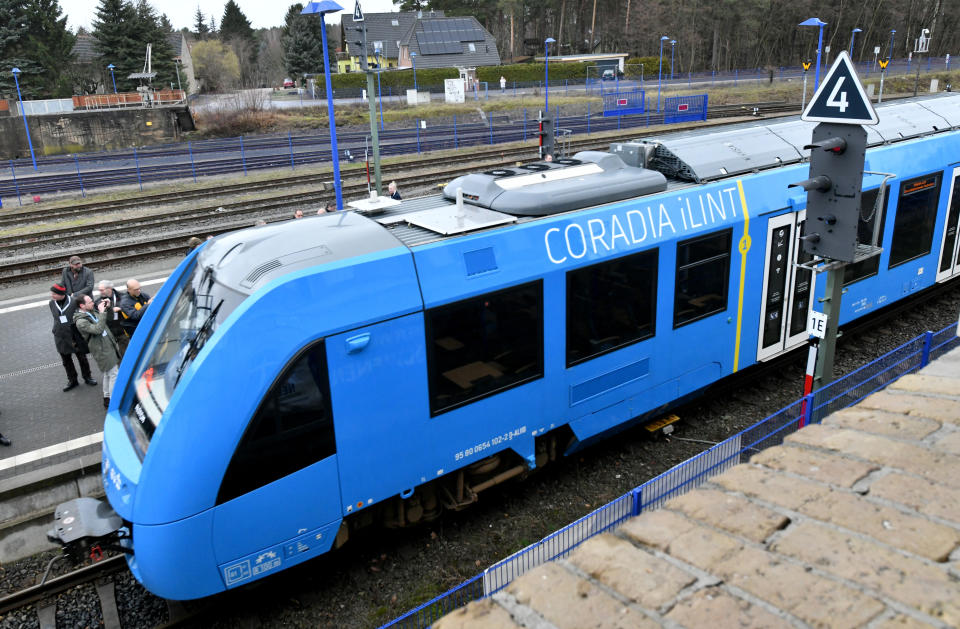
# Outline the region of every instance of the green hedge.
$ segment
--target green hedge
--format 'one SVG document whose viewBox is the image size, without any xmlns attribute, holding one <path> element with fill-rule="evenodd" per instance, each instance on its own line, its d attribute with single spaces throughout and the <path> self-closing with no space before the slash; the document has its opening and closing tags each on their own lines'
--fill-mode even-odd
<svg viewBox="0 0 960 629">
<path fill-rule="evenodd" d="M 499 80 L 502 75 L 510 83 L 543 81 L 545 69 L 543 63 L 512 64 L 511 65 L 481 67 L 477 68 L 478 79 L 489 83 L 491 89 L 499 86 Z M 583 79 L 587 76 L 587 68 L 597 64 L 588 61 L 587 63 L 552 63 L 550 67 L 550 80 Z M 384 71 L 380 77 L 382 91 L 390 87 L 394 91 L 412 88 L 414 83 L 412 69 Z M 445 78 L 459 78 L 459 70 L 455 68 L 444 68 L 440 69 L 417 69 L 417 85 L 442 85 Z M 361 72 L 331 75 L 333 88 L 366 88 L 366 75 Z M 651 67 L 656 71 L 656 58 L 652 65 L 645 65 L 647 73 Z M 590 77 L 597 78 L 596 71 Z"/>
</svg>

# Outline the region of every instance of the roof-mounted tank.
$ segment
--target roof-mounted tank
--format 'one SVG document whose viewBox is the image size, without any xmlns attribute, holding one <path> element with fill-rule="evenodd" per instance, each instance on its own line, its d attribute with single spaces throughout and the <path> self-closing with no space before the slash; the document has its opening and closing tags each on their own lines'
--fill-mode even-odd
<svg viewBox="0 0 960 629">
<path fill-rule="evenodd" d="M 517 167 L 501 168 L 459 177 L 444 187 L 443 194 L 447 198 L 455 201 L 458 189 L 462 189 L 463 198 L 466 203 L 513 215 L 528 216 L 543 216 L 617 201 L 666 190 L 666 178 L 659 172 L 626 165 L 619 156 L 599 151 L 585 151 L 576 154 L 573 158 L 527 164 Z"/>
</svg>

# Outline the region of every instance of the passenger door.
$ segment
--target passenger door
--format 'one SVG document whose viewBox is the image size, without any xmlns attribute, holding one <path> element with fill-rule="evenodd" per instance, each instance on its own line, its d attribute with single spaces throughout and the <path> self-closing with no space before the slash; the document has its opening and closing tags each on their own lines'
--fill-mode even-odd
<svg viewBox="0 0 960 629">
<path fill-rule="evenodd" d="M 812 256 L 802 251 L 800 238 L 803 234 L 805 223 L 805 211 L 770 217 L 767 227 L 767 239 L 757 358 L 762 361 L 802 344 L 807 340 L 806 328 L 808 314 L 815 285 L 815 276 L 811 271 L 800 268 L 796 265 L 811 260 Z"/>
<path fill-rule="evenodd" d="M 958 227 L 960 227 L 960 167 L 953 169 L 951 191 L 947 203 L 947 217 L 941 247 L 941 254 L 936 279 L 939 283 L 960 274 L 960 237 L 958 237 Z"/>
</svg>

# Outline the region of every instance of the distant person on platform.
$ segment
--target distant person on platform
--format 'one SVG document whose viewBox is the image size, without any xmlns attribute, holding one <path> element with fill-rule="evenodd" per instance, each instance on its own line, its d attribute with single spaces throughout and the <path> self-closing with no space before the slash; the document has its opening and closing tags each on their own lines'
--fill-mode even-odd
<svg viewBox="0 0 960 629">
<path fill-rule="evenodd" d="M 120 358 L 120 351 L 117 341 L 108 326 L 110 313 L 110 299 L 101 298 L 95 306 L 93 299 L 85 295 L 80 298 L 77 309 L 74 313 L 73 320 L 77 329 L 87 344 L 102 374 L 103 394 L 103 408 L 109 408 L 110 399 L 117 375 Z"/>
<path fill-rule="evenodd" d="M 0 445 L 5 446 L 11 446 L 12 444 L 11 440 L 7 438 L 0 433 Z"/>
<path fill-rule="evenodd" d="M 303 218 L 303 212 L 301 209 L 297 209 L 294 215 L 294 219 L 299 219 Z"/>
<path fill-rule="evenodd" d="M 501 92 L 502 94 L 505 93 L 506 85 L 507 82 L 504 76 L 501 76 L 499 82 L 500 82 Z"/>
<path fill-rule="evenodd" d="M 188 255 L 195 249 L 205 242 L 198 237 L 194 236 L 189 239 L 187 245 L 188 249 L 187 250 L 186 255 Z"/>
<path fill-rule="evenodd" d="M 388 186 L 388 190 L 390 198 L 396 200 L 403 200 L 395 182 L 391 181 Z"/>
<path fill-rule="evenodd" d="M 141 290 L 140 283 L 135 279 L 130 279 L 126 282 L 127 292 L 121 299 L 122 326 L 129 335 L 132 336 L 148 306 L 152 302 L 152 298 Z"/>
<path fill-rule="evenodd" d="M 89 364 L 86 355 L 88 350 L 73 323 L 73 315 L 77 307 L 77 301 L 67 294 L 67 289 L 63 285 L 55 284 L 51 287 L 49 307 L 53 317 L 53 332 L 55 344 L 68 378 L 67 386 L 62 391 L 67 392 L 78 386 L 78 374 L 73 362 L 72 354 L 76 354 L 82 376 L 85 383 L 95 387 L 97 383 L 92 377 Z"/>
<path fill-rule="evenodd" d="M 100 295 L 100 299 L 107 299 L 109 302 L 109 308 L 106 314 L 107 318 L 107 324 L 109 329 L 118 343 L 121 357 L 122 357 L 129 342 L 129 337 L 124 329 L 122 324 L 121 303 L 121 295 L 115 290 L 112 282 L 108 280 L 101 280 L 98 284 Z"/>
<path fill-rule="evenodd" d="M 74 300 L 78 300 L 81 294 L 85 294 L 92 297 L 94 288 L 94 274 L 92 270 L 83 266 L 82 259 L 78 256 L 70 256 L 68 266 L 63 269 L 61 285 L 65 287 L 68 293 Z"/>
</svg>

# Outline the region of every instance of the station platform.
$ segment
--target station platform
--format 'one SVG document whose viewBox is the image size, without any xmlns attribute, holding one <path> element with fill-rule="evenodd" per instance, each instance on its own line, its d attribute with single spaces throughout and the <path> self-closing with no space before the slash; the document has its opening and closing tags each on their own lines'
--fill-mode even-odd
<svg viewBox="0 0 960 629">
<path fill-rule="evenodd" d="M 870 627 L 876 629 L 960 626 L 960 347 L 944 355 L 914 375 L 908 375 L 859 402 L 787 437 L 782 444 L 765 450 L 658 509 L 634 517 L 615 530 L 589 539 L 566 558 L 543 565 L 525 574 L 499 592 L 449 614 L 432 625 L 436 629 L 632 627 Z"/>
</svg>

